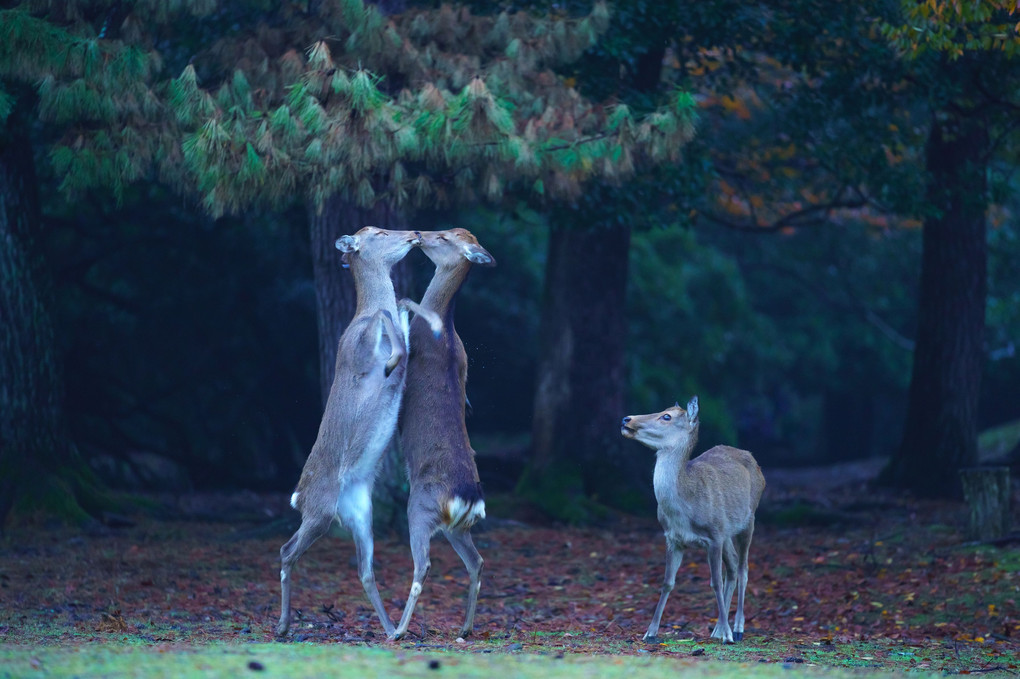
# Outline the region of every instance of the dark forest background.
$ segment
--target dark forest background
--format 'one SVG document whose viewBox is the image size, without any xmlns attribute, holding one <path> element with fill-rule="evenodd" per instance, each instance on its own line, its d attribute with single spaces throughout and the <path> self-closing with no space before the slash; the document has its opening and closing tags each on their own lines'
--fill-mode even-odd
<svg viewBox="0 0 1020 679">
<path fill-rule="evenodd" d="M 985 2 L 934 17 L 909 3 L 865 2 L 846 6 L 801 1 L 759 4 L 618 2 L 613 6 L 478 3 L 472 14 L 431 3 L 299 3 L 194 2 L 157 13 L 146 2 L 0 3 L 0 206 L 3 362 L 0 510 L 79 507 L 94 515 L 104 504 L 102 489 L 163 490 L 219 489 L 290 491 L 316 435 L 328 358 L 345 317 L 326 303 L 352 285 L 328 243 L 365 225 L 424 230 L 467 227 L 498 260 L 496 269 L 473 272 L 457 302 L 457 326 L 469 356 L 470 431 L 486 487 L 520 494 L 554 515 L 561 493 L 634 511 L 649 506 L 651 455 L 618 440 L 619 416 L 656 411 L 698 393 L 702 406 L 701 449 L 722 442 L 750 449 L 765 468 L 888 458 L 883 482 L 927 495 L 954 496 L 956 468 L 1006 458 L 1020 441 L 1020 236 L 1017 170 L 1016 32 L 1010 3 Z M 483 157 L 422 129 L 414 152 L 388 147 L 363 175 L 326 176 L 350 156 L 328 158 L 320 143 L 341 120 L 362 150 L 381 148 L 375 128 L 351 124 L 397 103 L 423 115 L 403 94 L 433 84 L 453 107 L 481 79 L 487 83 L 470 134 L 531 146 L 536 170 L 524 168 L 525 153 Z M 424 257 L 412 252 L 398 276 L 402 293 L 419 297 L 432 273 Z M 313 75 L 350 73 L 349 83 L 316 95 Z M 210 120 L 221 124 L 222 145 L 201 155 Z M 388 27 L 405 42 L 380 46 L 365 36 Z M 359 100 L 361 66 L 382 76 Z M 278 149 L 253 141 L 271 118 Z M 558 338 L 570 335 L 574 354 L 557 355 Z M 515 18 L 497 41 L 495 17 Z M 660 121 L 648 138 L 637 129 L 648 118 Z M 154 65 L 122 68 L 125 54 Z M 312 46 L 330 47 L 329 71 Z M 566 398 L 549 393 L 548 384 L 565 385 Z M 294 95 L 300 81 L 312 105 Z M 293 119 L 273 118 L 287 104 Z"/>
</svg>

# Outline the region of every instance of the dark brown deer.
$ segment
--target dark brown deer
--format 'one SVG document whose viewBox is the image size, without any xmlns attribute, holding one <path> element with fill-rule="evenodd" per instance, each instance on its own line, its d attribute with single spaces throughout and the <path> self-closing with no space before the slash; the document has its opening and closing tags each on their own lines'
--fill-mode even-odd
<svg viewBox="0 0 1020 679">
<path fill-rule="evenodd" d="M 423 232 L 421 248 L 436 266 L 436 271 L 421 301 L 421 307 L 438 315 L 442 320 L 442 333 L 436 338 L 426 323 L 416 318 L 411 323 L 407 383 L 400 423 L 401 446 L 406 459 L 410 484 L 408 514 L 410 545 L 414 566 L 413 580 L 403 613 L 393 637 L 398 640 L 405 634 L 430 567 L 430 538 L 440 528 L 466 566 L 470 578 L 466 616 L 460 635 L 468 635 L 472 630 L 479 589 L 482 559 L 474 545 L 469 531 L 474 523 L 485 516 L 485 507 L 474 456 L 465 424 L 467 359 L 463 344 L 454 327 L 454 301 L 472 265 L 495 266 L 495 260 L 466 229 L 453 229 L 447 231 Z"/>
<path fill-rule="evenodd" d="M 668 556 L 661 593 L 653 618 L 644 636 L 645 641 L 655 641 L 663 612 L 686 548 L 692 545 L 707 546 L 713 588 L 718 608 L 718 621 L 710 636 L 728 643 L 741 640 L 744 632 L 744 605 L 748 565 L 748 554 L 754 529 L 755 513 L 766 484 L 760 468 L 749 452 L 726 446 L 716 446 L 692 460 L 691 455 L 699 436 L 698 398 L 694 396 L 685 410 L 678 405 L 658 413 L 624 417 L 621 424 L 621 435 L 656 450 L 654 489 L 658 504 L 658 518 L 665 532 Z M 737 609 L 732 630 L 728 622 L 728 613 L 735 587 L 737 591 Z"/>
<path fill-rule="evenodd" d="M 326 533 L 334 519 L 351 531 L 355 543 L 360 581 L 388 636 L 395 630 L 384 609 L 373 574 L 372 490 L 380 458 L 394 435 L 406 376 L 408 329 L 408 310 L 418 306 L 405 300 L 397 303 L 390 271 L 412 248 L 422 243 L 418 231 L 391 231 L 367 226 L 355 234 L 343 236 L 335 242 L 353 275 L 357 298 L 355 314 L 339 340 L 334 378 L 316 440 L 290 502 L 302 515 L 300 529 L 281 547 L 281 615 L 276 631 L 277 635 L 285 635 L 290 625 L 291 568 L 312 543 Z M 429 314 L 438 330 L 439 318 Z"/>
</svg>

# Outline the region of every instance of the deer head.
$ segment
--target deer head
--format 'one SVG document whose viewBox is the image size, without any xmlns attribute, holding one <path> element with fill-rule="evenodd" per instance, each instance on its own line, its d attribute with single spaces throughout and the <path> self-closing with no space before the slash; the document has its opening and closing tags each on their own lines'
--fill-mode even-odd
<svg viewBox="0 0 1020 679">
<path fill-rule="evenodd" d="M 474 235 L 465 229 L 456 228 L 448 230 L 423 233 L 421 247 L 423 251 L 438 268 L 458 266 L 462 260 L 466 260 L 475 265 L 491 267 L 496 265 L 496 260 L 485 248 L 480 245 Z"/>
<path fill-rule="evenodd" d="M 345 269 L 357 261 L 371 261 L 379 264 L 388 269 L 401 260 L 412 248 L 422 244 L 421 234 L 416 231 L 392 231 L 372 226 L 366 226 L 354 234 L 342 236 L 335 241 L 335 247 L 343 253 L 342 260 Z"/>
<path fill-rule="evenodd" d="M 699 422 L 699 412 L 698 397 L 694 395 L 688 404 L 686 410 L 680 407 L 678 402 L 672 407 L 660 412 L 651 414 L 627 416 L 621 420 L 621 434 L 626 438 L 635 440 L 650 448 L 658 450 L 666 448 L 671 448 L 684 443 L 697 433 Z"/>
</svg>

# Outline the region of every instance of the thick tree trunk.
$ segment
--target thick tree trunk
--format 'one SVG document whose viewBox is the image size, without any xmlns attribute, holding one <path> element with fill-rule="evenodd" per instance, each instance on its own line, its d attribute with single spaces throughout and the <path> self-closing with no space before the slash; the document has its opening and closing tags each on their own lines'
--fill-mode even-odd
<svg viewBox="0 0 1020 679">
<path fill-rule="evenodd" d="M 929 176 L 928 202 L 939 212 L 926 217 L 923 228 L 923 248 L 917 337 L 904 433 L 899 450 L 883 474 L 883 481 L 928 497 L 959 497 L 960 491 L 958 469 L 977 464 L 977 409 L 983 358 L 982 347 L 987 286 L 986 275 L 986 159 L 990 139 L 982 120 L 951 117 L 933 123 L 926 150 Z"/>
<path fill-rule="evenodd" d="M 341 267 L 341 254 L 335 247 L 336 239 L 370 225 L 388 229 L 403 230 L 407 228 L 406 218 L 388 205 L 380 204 L 370 209 L 361 208 L 336 196 L 327 200 L 321 210 L 309 205 L 310 240 L 316 295 L 319 344 L 320 392 L 324 407 L 333 381 L 339 337 L 353 316 L 355 309 L 355 293 L 353 279 L 349 271 Z M 407 481 L 398 447 L 394 443 L 384 458 L 375 488 L 374 505 L 377 526 L 402 527 L 405 521 L 402 510 L 406 503 Z M 398 298 L 408 296 L 412 288 L 411 269 L 402 263 L 393 268 L 393 278 Z"/>
<path fill-rule="evenodd" d="M 38 245 L 41 220 L 27 112 L 18 109 L 0 129 L 0 529 L 15 503 L 27 509 L 39 508 L 71 518 L 86 518 L 74 493 L 82 488 L 73 482 L 85 472 L 70 442 L 64 418 L 62 379 L 57 357 L 54 328 L 45 302 L 47 289 Z"/>
<path fill-rule="evenodd" d="M 646 458 L 624 453 L 618 423 L 624 413 L 626 316 L 625 300 L 630 229 L 625 226 L 589 229 L 556 227 L 551 231 L 544 292 L 539 371 L 534 406 L 532 458 L 519 490 L 558 517 L 581 522 L 591 518 L 582 498 L 633 510 L 650 503 L 652 456 Z"/>
</svg>

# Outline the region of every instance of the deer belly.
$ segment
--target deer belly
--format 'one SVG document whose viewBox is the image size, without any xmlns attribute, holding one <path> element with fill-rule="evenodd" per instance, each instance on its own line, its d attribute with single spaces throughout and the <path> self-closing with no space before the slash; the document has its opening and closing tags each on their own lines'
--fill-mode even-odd
<svg viewBox="0 0 1020 679">
<path fill-rule="evenodd" d="M 376 419 L 364 425 L 371 428 L 360 438 L 360 450 L 351 450 L 351 455 L 355 459 L 354 463 L 341 470 L 339 480 L 341 484 L 352 482 L 356 479 L 374 479 L 380 459 L 395 434 L 399 409 L 399 400 L 389 408 L 382 411 Z"/>
<path fill-rule="evenodd" d="M 697 530 L 688 517 L 681 513 L 659 510 L 659 520 L 664 530 L 664 534 L 668 544 L 682 548 L 698 545 L 705 546 L 709 543 L 707 534 Z"/>
</svg>

